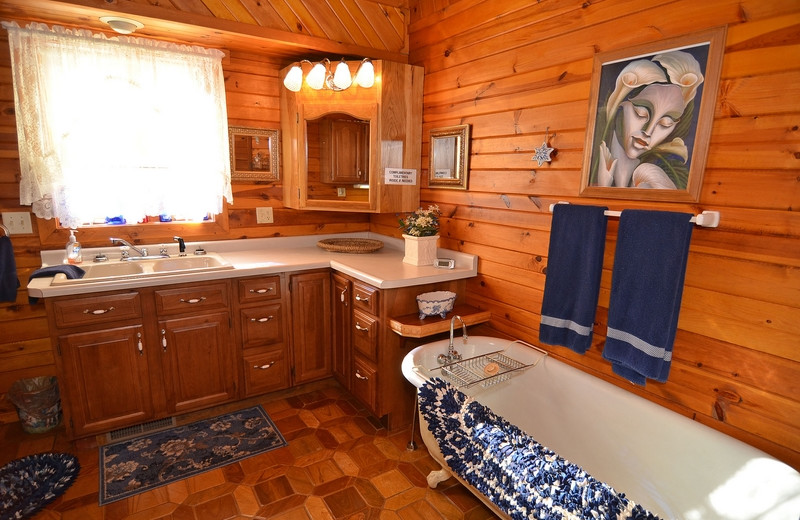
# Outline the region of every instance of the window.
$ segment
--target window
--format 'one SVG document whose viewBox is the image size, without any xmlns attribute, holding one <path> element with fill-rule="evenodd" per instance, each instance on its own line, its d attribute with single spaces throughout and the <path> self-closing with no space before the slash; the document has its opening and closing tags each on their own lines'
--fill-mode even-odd
<svg viewBox="0 0 800 520">
<path fill-rule="evenodd" d="M 2 22 L 9 33 L 21 169 L 20 203 L 30 204 L 35 215 L 47 219 L 57 218 L 64 227 L 75 227 L 108 215 L 121 215 L 131 223 L 140 220 L 142 215 L 180 215 L 198 219 L 222 212 L 224 199 L 232 203 L 224 81 L 221 64 L 223 52 L 123 36 L 110 38 L 83 30 L 33 23 L 22 29 L 15 23 Z"/>
</svg>

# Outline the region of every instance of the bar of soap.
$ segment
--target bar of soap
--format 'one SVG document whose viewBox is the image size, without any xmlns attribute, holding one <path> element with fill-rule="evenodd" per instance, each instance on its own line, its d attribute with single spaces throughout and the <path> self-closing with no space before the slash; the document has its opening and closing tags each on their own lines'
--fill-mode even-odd
<svg viewBox="0 0 800 520">
<path fill-rule="evenodd" d="M 494 362 L 490 362 L 484 367 L 483 371 L 485 375 L 490 376 L 496 375 L 499 371 L 499 366 L 498 364 Z"/>
</svg>

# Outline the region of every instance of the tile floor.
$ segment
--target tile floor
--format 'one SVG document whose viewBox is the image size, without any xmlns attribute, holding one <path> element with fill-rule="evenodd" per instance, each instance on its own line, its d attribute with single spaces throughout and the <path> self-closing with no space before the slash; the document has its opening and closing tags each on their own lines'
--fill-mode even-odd
<svg viewBox="0 0 800 520">
<path fill-rule="evenodd" d="M 24 434 L 18 422 L 0 426 L 0 465 L 18 457 L 50 450 L 69 452 L 77 455 L 82 467 L 79 477 L 66 493 L 35 516 L 33 520 L 168 520 L 278 519 L 283 520 L 326 519 L 371 520 L 488 519 L 496 517 L 481 502 L 452 478 L 433 489 L 428 488 L 425 477 L 429 471 L 438 468 L 417 436 L 417 451 L 407 451 L 410 429 L 390 434 L 339 385 L 331 380 L 182 417 L 179 424 L 260 403 L 272 418 L 288 442 L 287 446 L 102 507 L 98 506 L 98 442 L 104 442 L 102 438 L 68 442 L 62 427 L 40 435 Z"/>
</svg>

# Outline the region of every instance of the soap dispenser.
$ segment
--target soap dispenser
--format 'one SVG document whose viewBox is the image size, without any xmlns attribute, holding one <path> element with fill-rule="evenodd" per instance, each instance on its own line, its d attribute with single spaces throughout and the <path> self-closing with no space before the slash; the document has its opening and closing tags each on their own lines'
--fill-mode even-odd
<svg viewBox="0 0 800 520">
<path fill-rule="evenodd" d="M 81 244 L 77 240 L 74 234 L 78 231 L 72 228 L 66 246 L 66 259 L 67 263 L 72 264 L 78 264 L 82 262 Z"/>
</svg>

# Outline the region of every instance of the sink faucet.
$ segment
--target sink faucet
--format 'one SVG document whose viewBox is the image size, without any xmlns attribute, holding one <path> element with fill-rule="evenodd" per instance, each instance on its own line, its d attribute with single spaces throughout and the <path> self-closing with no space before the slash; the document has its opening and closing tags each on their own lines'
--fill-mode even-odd
<svg viewBox="0 0 800 520">
<path fill-rule="evenodd" d="M 139 249 L 137 247 L 125 240 L 120 238 L 111 237 L 110 240 L 113 244 L 118 243 L 122 245 L 132 249 L 137 252 L 139 256 L 144 257 L 149 256 L 146 248 Z M 123 249 L 122 254 L 122 258 L 125 259 L 129 257 L 128 251 Z"/>
<path fill-rule="evenodd" d="M 178 242 L 179 246 L 179 256 L 186 256 L 185 247 L 185 243 L 182 237 L 178 236 L 174 236 L 173 239 Z"/>
<path fill-rule="evenodd" d="M 455 320 L 457 319 L 461 322 L 462 330 L 462 339 L 465 346 L 469 340 L 465 323 L 459 315 L 455 315 L 451 318 L 450 327 L 450 337 L 447 354 L 440 354 L 437 358 L 438 364 L 448 364 L 462 359 L 462 357 L 454 348 L 454 330 Z"/>
</svg>

